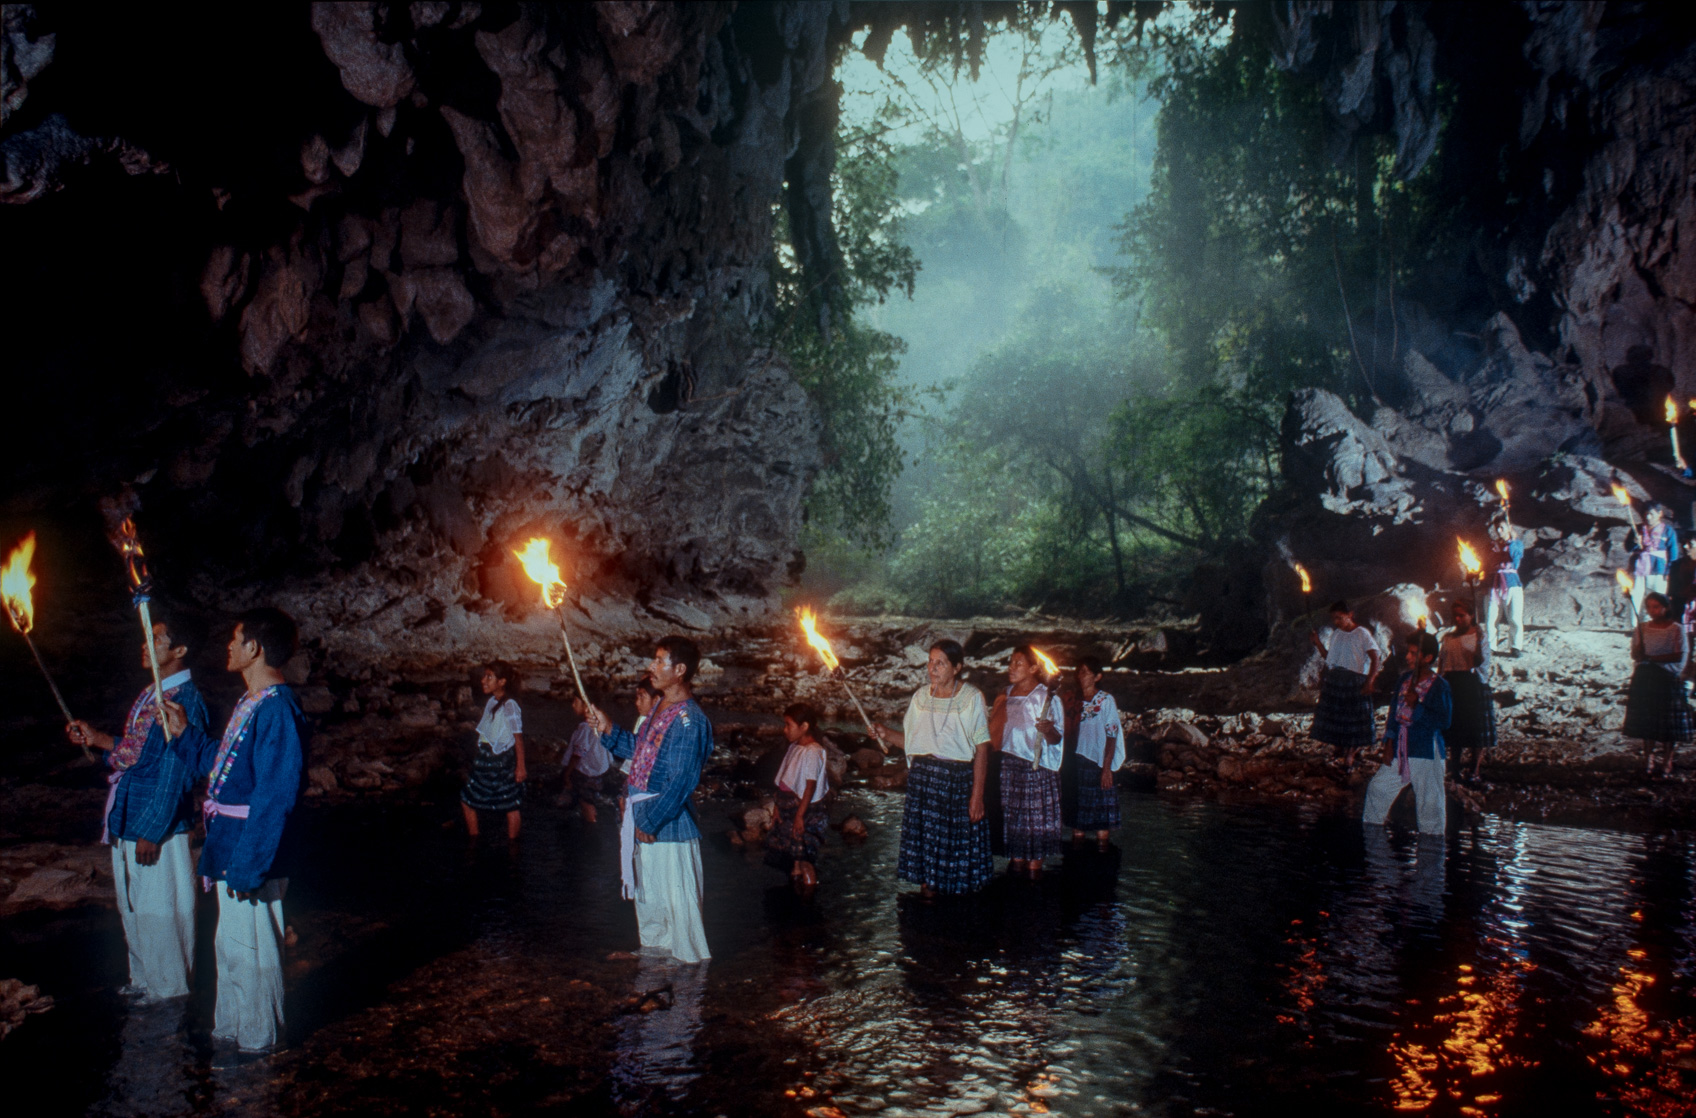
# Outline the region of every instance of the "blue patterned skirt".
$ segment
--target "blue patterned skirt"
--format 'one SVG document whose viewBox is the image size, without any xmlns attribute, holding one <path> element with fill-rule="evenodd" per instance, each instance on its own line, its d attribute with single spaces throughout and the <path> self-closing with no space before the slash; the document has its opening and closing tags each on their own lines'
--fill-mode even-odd
<svg viewBox="0 0 1696 1118">
<path fill-rule="evenodd" d="M 828 812 L 822 802 L 812 804 L 808 808 L 801 835 L 797 837 L 794 831 L 795 820 L 801 805 L 799 797 L 786 789 L 778 788 L 775 803 L 777 819 L 767 835 L 765 860 L 769 865 L 787 872 L 798 862 L 803 861 L 816 865 L 828 822 Z"/>
<path fill-rule="evenodd" d="M 1368 678 L 1364 675 L 1340 668 L 1327 668 L 1318 705 L 1313 719 L 1311 738 L 1345 750 L 1369 748 L 1373 743 L 1375 734 L 1375 718 L 1371 696 L 1360 693 Z"/>
<path fill-rule="evenodd" d="M 1001 788 L 1004 840 L 1008 857 L 1017 861 L 1041 860 L 1060 855 L 1062 848 L 1061 786 L 1059 773 L 1041 768 L 1019 757 L 1002 753 Z"/>
<path fill-rule="evenodd" d="M 516 748 L 497 754 L 485 743 L 479 742 L 471 773 L 462 791 L 462 802 L 475 810 L 504 812 L 517 811 L 521 806 L 523 789 L 516 779 Z"/>
<path fill-rule="evenodd" d="M 1109 831 L 1117 828 L 1120 823 L 1118 788 L 1110 784 L 1106 789 L 1101 786 L 1102 767 L 1085 757 L 1079 755 L 1076 759 L 1076 808 L 1074 828 L 1081 831 Z"/>
<path fill-rule="evenodd" d="M 973 763 L 941 760 L 927 755 L 911 759 L 898 859 L 898 877 L 913 883 L 931 886 L 943 894 L 972 893 L 982 888 L 992 876 L 993 864 L 987 819 L 972 823 L 969 813 L 973 779 Z"/>
<path fill-rule="evenodd" d="M 1635 668 L 1629 684 L 1624 724 L 1621 731 L 1623 736 L 1657 742 L 1690 742 L 1693 736 L 1693 717 L 1690 703 L 1686 700 L 1682 681 L 1660 665 L 1640 662 Z"/>
</svg>

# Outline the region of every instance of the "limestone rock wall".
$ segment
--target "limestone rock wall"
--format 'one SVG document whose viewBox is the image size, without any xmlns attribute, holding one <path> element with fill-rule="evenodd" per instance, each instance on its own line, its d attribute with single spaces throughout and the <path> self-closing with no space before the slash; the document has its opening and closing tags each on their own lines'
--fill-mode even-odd
<svg viewBox="0 0 1696 1118">
<path fill-rule="evenodd" d="M 0 234 L 12 246 L 3 295 L 12 315 L 47 328 L 15 331 L 8 362 L 38 423 L 21 434 L 5 464 L 8 522 L 49 516 L 85 527 L 96 496 L 132 485 L 166 593 L 212 610 L 280 596 L 330 653 L 422 659 L 513 651 L 516 631 L 538 652 L 558 646 L 552 619 L 538 619 L 510 549 L 532 533 L 551 536 L 571 582 L 574 622 L 610 637 L 642 625 L 748 620 L 768 610 L 799 558 L 795 550 L 818 418 L 779 356 L 759 344 L 772 307 L 767 268 L 774 208 L 808 120 L 799 108 L 827 83 L 829 28 L 847 17 L 842 4 L 615 4 L 331 3 L 262 6 L 220 14 L 130 10 L 95 20 L 7 4 L 0 56 Z"/>
</svg>

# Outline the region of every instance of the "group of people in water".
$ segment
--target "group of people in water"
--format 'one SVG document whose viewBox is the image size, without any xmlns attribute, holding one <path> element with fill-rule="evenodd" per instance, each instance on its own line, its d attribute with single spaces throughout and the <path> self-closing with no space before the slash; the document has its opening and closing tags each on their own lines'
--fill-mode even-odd
<svg viewBox="0 0 1696 1118">
<path fill-rule="evenodd" d="M 275 1048 L 283 1022 L 284 899 L 293 865 L 295 814 L 306 771 L 306 721 L 282 670 L 298 649 L 297 627 L 282 611 L 266 607 L 242 614 L 227 645 L 226 667 L 243 679 L 244 693 L 218 737 L 187 665 L 200 634 L 173 617 L 156 621 L 141 663 L 157 662 L 161 680 L 140 692 L 116 736 L 74 720 L 66 731 L 72 743 L 104 752 L 109 789 L 101 839 L 109 844 L 130 963 L 125 995 L 146 1002 L 187 995 L 194 961 L 195 884 L 217 896 L 215 1040 L 247 1054 Z M 1070 841 L 1106 849 L 1120 816 L 1115 774 L 1127 761 L 1126 735 L 1100 661 L 1085 656 L 1074 668 L 1075 687 L 1063 690 L 1028 645 L 1012 650 L 1005 685 L 991 698 L 963 677 L 963 646 L 945 638 L 929 647 L 925 683 L 910 698 L 900 725 L 871 727 L 880 745 L 902 749 L 909 769 L 896 872 L 926 899 L 979 891 L 994 875 L 994 829 L 1013 877 L 1038 879 Z M 1496 736 L 1490 673 L 1495 655 L 1518 656 L 1524 642 L 1522 544 L 1504 521 L 1495 527 L 1495 566 L 1484 625 L 1469 600 L 1452 603 L 1452 627 L 1409 636 L 1381 731 L 1373 701 L 1386 653 L 1344 600 L 1332 605 L 1330 630 L 1312 635 L 1325 663 L 1312 737 L 1335 747 L 1349 766 L 1375 746 L 1381 761 L 1367 788 L 1363 820 L 1381 825 L 1402 792 L 1412 787 L 1420 832 L 1439 835 L 1446 829 L 1445 780 L 1448 753 L 1467 754 L 1458 776 L 1474 780 Z M 599 801 L 619 804 L 621 889 L 634 904 L 643 952 L 688 964 L 707 960 L 699 828 L 691 801 L 714 743 L 713 727 L 692 694 L 701 651 L 688 637 L 661 638 L 635 697 L 638 721 L 628 730 L 583 696 L 575 704 L 582 722 L 564 752 L 561 801 L 594 823 Z M 1651 508 L 1639 536 L 1641 620 L 1635 625 L 1624 733 L 1643 740 L 1646 767 L 1670 775 L 1676 747 L 1694 736 L 1685 680 L 1696 601 L 1696 546 L 1683 558 L 1663 511 Z M 801 702 L 783 711 L 787 750 L 778 769 L 766 857 L 804 890 L 814 887 L 832 788 L 819 711 Z M 479 674 L 486 701 L 461 802 L 466 829 L 475 837 L 483 813 L 503 814 L 508 838 L 517 840 L 529 767 L 517 670 L 497 661 Z M 197 820 L 205 827 L 205 844 L 194 866 L 188 837 Z M 1492 649 L 1499 620 L 1511 634 L 1502 653 Z M 188 793 L 199 784 L 205 795 L 191 807 Z"/>
</svg>

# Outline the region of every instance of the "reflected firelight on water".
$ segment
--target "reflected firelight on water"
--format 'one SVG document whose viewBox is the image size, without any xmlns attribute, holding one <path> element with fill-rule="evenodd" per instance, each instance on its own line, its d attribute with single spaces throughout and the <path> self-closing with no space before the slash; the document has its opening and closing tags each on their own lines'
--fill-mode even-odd
<svg viewBox="0 0 1696 1118">
<path fill-rule="evenodd" d="M 1652 1016 L 1643 1006 L 1645 996 L 1656 981 L 1655 976 L 1640 968 L 1649 955 L 1644 949 L 1635 947 L 1626 952 L 1631 962 L 1620 968 L 1618 980 L 1611 988 L 1612 1000 L 1584 1030 L 1584 1035 L 1602 1042 L 1602 1050 L 1586 1055 L 1589 1062 L 1613 1082 L 1619 1100 L 1631 1113 L 1654 1118 L 1671 1118 L 1692 1113 L 1693 1105 L 1684 1082 L 1687 1072 L 1696 1070 L 1696 1032 L 1688 1021 Z"/>
</svg>

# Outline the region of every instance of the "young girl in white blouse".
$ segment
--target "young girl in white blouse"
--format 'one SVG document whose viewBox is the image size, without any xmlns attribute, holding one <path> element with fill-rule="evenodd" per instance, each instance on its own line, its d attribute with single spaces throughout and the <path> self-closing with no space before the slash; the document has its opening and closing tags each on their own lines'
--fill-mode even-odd
<svg viewBox="0 0 1696 1118">
<path fill-rule="evenodd" d="M 1097 657 L 1082 658 L 1076 670 L 1081 699 L 1076 744 L 1076 809 L 1072 835 L 1074 843 L 1080 841 L 1086 831 L 1095 830 L 1099 850 L 1108 850 L 1110 832 L 1120 823 L 1118 793 L 1113 774 L 1124 764 L 1126 755 L 1119 713 L 1113 696 L 1100 688 L 1104 668 Z"/>
<path fill-rule="evenodd" d="M 509 664 L 494 662 L 484 670 L 481 683 L 483 692 L 489 697 L 477 729 L 477 751 L 471 774 L 462 792 L 462 807 L 469 835 L 474 839 L 479 833 L 478 811 L 505 812 L 509 841 L 518 839 L 521 823 L 522 786 L 527 777 L 521 709 L 515 697 L 521 682 L 516 672 Z"/>
<path fill-rule="evenodd" d="M 817 884 L 816 863 L 829 817 L 824 802 L 829 786 L 826 750 L 813 734 L 819 717 L 812 706 L 799 702 L 788 707 L 784 715 L 784 733 L 790 744 L 777 775 L 776 821 L 767 837 L 767 862 L 777 868 L 787 870 L 799 888 L 810 890 Z"/>
</svg>

